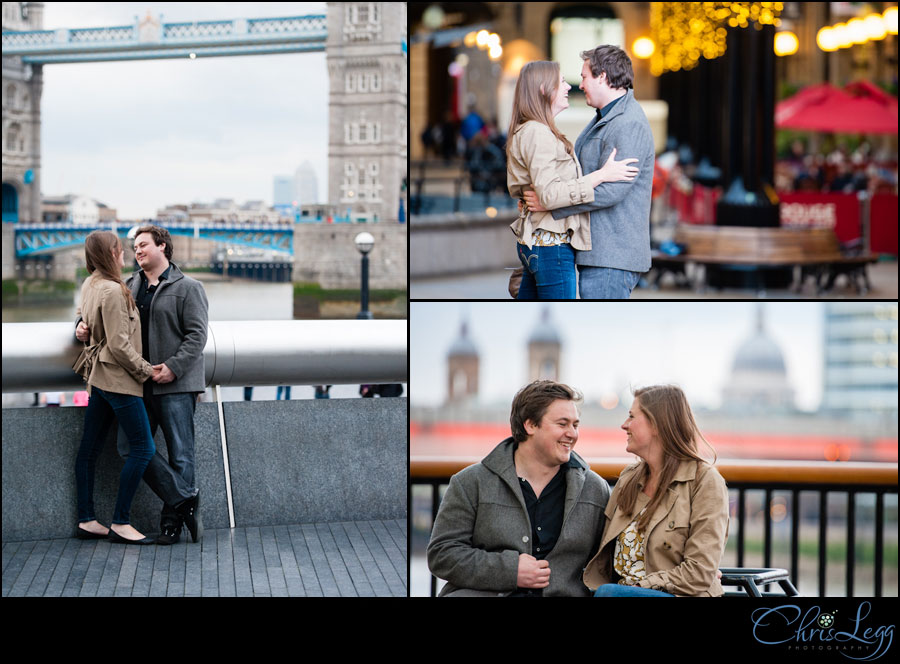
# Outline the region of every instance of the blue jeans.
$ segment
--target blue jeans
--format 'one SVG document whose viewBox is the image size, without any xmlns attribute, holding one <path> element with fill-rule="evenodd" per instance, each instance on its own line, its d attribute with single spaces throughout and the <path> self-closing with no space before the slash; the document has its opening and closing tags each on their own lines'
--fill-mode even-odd
<svg viewBox="0 0 900 664">
<path fill-rule="evenodd" d="M 629 299 L 632 291 L 640 279 L 640 273 L 611 268 L 580 265 L 579 269 L 579 289 L 581 299 Z"/>
<path fill-rule="evenodd" d="M 93 499 L 95 465 L 113 421 L 117 420 L 127 436 L 131 449 L 120 474 L 119 489 L 112 520 L 113 524 L 128 524 L 131 503 L 146 468 L 155 453 L 155 447 L 143 401 L 140 397 L 107 392 L 93 386 L 85 415 L 83 435 L 75 464 L 79 523 L 96 520 Z"/>
<path fill-rule="evenodd" d="M 144 481 L 163 502 L 161 525 L 177 525 L 182 520 L 175 513 L 174 507 L 196 495 L 194 451 L 194 416 L 197 396 L 193 393 L 178 393 L 158 395 L 145 394 L 143 401 L 148 417 L 151 434 L 155 435 L 158 428 L 162 428 L 168 455 L 168 461 L 158 452 L 152 455 L 143 477 Z M 120 426 L 117 442 L 119 454 L 127 460 L 132 454 L 130 438 Z"/>
<path fill-rule="evenodd" d="M 524 269 L 517 300 L 535 300 L 576 299 L 576 290 L 575 253 L 569 243 L 544 247 L 535 245 L 530 249 L 521 243 L 517 243 L 517 252 Z"/>
<path fill-rule="evenodd" d="M 594 597 L 674 597 L 673 595 L 660 591 L 634 586 L 615 584 L 605 584 L 598 587 L 594 593 Z"/>
</svg>

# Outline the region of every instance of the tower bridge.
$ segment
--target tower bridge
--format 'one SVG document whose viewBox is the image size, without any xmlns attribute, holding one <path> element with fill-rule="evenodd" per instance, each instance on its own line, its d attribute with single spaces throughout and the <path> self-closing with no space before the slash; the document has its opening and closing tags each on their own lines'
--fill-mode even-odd
<svg viewBox="0 0 900 664">
<path fill-rule="evenodd" d="M 271 251 L 287 255 L 293 255 L 293 243 L 294 229 L 292 224 L 219 223 L 164 222 L 154 221 L 155 225 L 166 228 L 172 236 L 184 236 Z M 84 224 L 60 223 L 25 224 L 15 224 L 15 256 L 21 258 L 52 254 L 82 246 L 88 234 L 95 230 L 111 230 L 124 239 L 134 225 L 110 223 Z"/>
<path fill-rule="evenodd" d="M 44 66 L 72 63 L 295 53 L 325 51 L 329 81 L 328 102 L 329 131 L 329 203 L 338 206 L 355 220 L 399 222 L 407 161 L 407 14 L 405 2 L 328 2 L 326 13 L 317 15 L 168 23 L 149 14 L 131 25 L 49 30 L 43 30 L 43 3 L 3 2 L 3 133 L 2 180 L 3 222 L 41 221 L 41 102 Z M 58 234 L 40 249 L 50 250 L 64 241 Z M 282 234 L 276 250 L 287 251 L 289 236 Z M 277 234 L 259 235 L 274 243 Z M 299 85 L 303 66 L 297 67 Z"/>
</svg>

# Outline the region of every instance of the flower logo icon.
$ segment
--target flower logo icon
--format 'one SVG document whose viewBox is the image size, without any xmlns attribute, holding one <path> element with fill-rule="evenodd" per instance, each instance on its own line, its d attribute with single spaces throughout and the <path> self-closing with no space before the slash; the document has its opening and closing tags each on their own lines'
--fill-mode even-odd
<svg viewBox="0 0 900 664">
<path fill-rule="evenodd" d="M 826 613 L 820 616 L 817 621 L 818 625 L 823 628 L 828 628 L 834 625 L 834 615 Z"/>
</svg>

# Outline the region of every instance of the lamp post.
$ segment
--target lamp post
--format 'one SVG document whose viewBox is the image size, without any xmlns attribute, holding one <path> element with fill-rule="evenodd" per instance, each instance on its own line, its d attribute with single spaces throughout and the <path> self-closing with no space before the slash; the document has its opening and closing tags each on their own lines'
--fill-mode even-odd
<svg viewBox="0 0 900 664">
<path fill-rule="evenodd" d="M 354 241 L 358 250 L 362 256 L 361 269 L 361 309 L 355 318 L 360 319 L 372 319 L 373 315 L 368 308 L 369 291 L 368 280 L 368 254 L 374 246 L 374 238 L 369 232 L 362 232 L 357 235 Z"/>
</svg>

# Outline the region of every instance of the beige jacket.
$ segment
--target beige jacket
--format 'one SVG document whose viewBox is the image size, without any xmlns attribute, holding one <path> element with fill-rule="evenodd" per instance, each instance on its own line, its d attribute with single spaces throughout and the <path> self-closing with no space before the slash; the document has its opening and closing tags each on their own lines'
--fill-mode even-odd
<svg viewBox="0 0 900 664">
<path fill-rule="evenodd" d="M 648 525 L 644 540 L 644 563 L 647 576 L 638 585 L 680 596 L 721 596 L 724 592 L 717 578 L 717 572 L 727 539 L 729 519 L 729 508 L 727 488 L 724 480 L 715 468 L 707 464 L 689 460 L 681 463 L 667 492 Z M 640 461 L 625 468 L 620 475 L 606 508 L 607 522 L 598 552 L 585 569 L 582 581 L 593 591 L 601 584 L 615 583 L 617 579 L 613 569 L 613 558 L 616 540 L 635 517 L 623 514 L 617 507 L 618 495 L 624 479 L 643 471 L 644 461 Z"/>
<path fill-rule="evenodd" d="M 509 139 L 507 152 L 508 188 L 511 196 L 521 199 L 525 190 L 534 189 L 543 207 L 549 210 L 594 201 L 594 191 L 587 178 L 582 175 L 581 167 L 576 157 L 567 153 L 564 145 L 545 124 L 535 121 L 528 121 L 519 127 Z M 510 226 L 519 242 L 531 248 L 532 233 L 536 228 L 560 233 L 570 231 L 572 248 L 583 251 L 591 249 L 590 224 L 589 213 L 579 213 L 556 221 L 549 212 L 531 213 L 526 208 Z"/>
<path fill-rule="evenodd" d="M 91 339 L 81 356 L 91 355 L 93 350 L 96 354 L 81 373 L 88 383 L 88 390 L 92 385 L 113 393 L 143 396 L 143 384 L 152 374 L 152 365 L 142 358 L 140 315 L 137 308 L 130 310 L 120 285 L 112 281 L 91 275 L 84 282 L 81 293 L 81 302 L 78 314 L 90 329 Z"/>
</svg>

